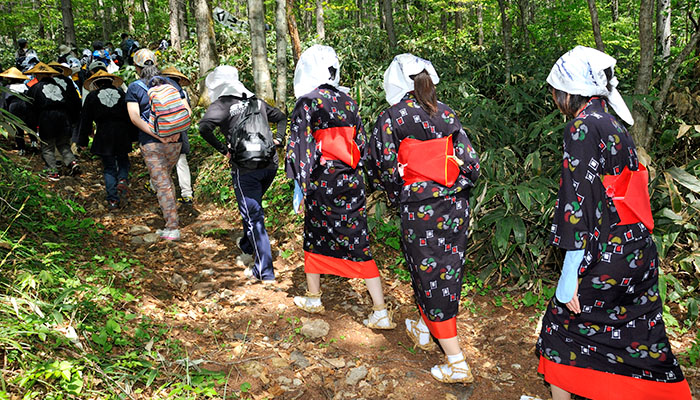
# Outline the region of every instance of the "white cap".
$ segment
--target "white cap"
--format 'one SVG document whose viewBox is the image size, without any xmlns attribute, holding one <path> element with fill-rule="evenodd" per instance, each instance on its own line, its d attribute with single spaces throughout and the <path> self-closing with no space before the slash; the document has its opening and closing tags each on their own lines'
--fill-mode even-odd
<svg viewBox="0 0 700 400">
<path fill-rule="evenodd" d="M 617 89 L 618 81 L 614 74 L 615 59 L 604 53 L 592 48 L 581 46 L 576 46 L 557 60 L 546 80 L 554 88 L 570 94 L 579 95 L 588 97 L 595 96 L 604 96 L 620 118 L 630 125 L 634 124 L 633 118 L 628 108 Z M 604 70 L 610 67 L 613 71 L 613 77 L 608 81 Z M 607 87 L 608 82 L 613 89 L 609 91 Z"/>
<path fill-rule="evenodd" d="M 316 88 L 324 84 L 328 84 L 337 88 L 340 80 L 340 64 L 334 49 L 328 46 L 318 45 L 314 45 L 303 52 L 299 59 L 295 70 L 294 79 L 294 94 L 297 99 L 310 92 Z M 331 78 L 330 66 L 336 69 L 335 77 Z"/>
<path fill-rule="evenodd" d="M 211 102 L 216 101 L 219 97 L 227 95 L 239 97 L 251 98 L 254 94 L 248 90 L 239 80 L 238 70 L 235 67 L 226 65 L 222 65 L 215 68 L 212 72 L 208 74 L 205 80 L 205 84 L 208 90 Z"/>
<path fill-rule="evenodd" d="M 428 73 L 432 81 L 436 86 L 439 82 L 439 77 L 431 62 L 408 53 L 406 53 L 395 56 L 392 62 L 385 72 L 384 77 L 384 88 L 387 102 L 391 105 L 398 103 L 403 98 L 405 94 L 414 90 L 414 82 L 411 77 L 418 74 L 424 70 Z"/>
</svg>

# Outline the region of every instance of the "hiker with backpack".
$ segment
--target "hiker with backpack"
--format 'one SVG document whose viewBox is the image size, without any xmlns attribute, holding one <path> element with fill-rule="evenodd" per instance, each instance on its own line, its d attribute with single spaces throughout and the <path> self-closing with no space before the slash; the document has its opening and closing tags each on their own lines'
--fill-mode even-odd
<svg viewBox="0 0 700 400">
<path fill-rule="evenodd" d="M 122 56 L 124 61 L 124 65 L 133 65 L 133 57 L 135 53 L 139 49 L 139 45 L 137 41 L 130 37 L 129 33 L 123 33 L 121 36 L 122 41 L 119 46 L 122 51 Z"/>
<path fill-rule="evenodd" d="M 129 85 L 126 95 L 127 109 L 131 121 L 139 130 L 138 135 L 141 153 L 148 168 L 165 221 L 165 229 L 157 231 L 164 240 L 180 240 L 180 234 L 174 186 L 170 175 L 179 158 L 182 145 L 181 133 L 188 129 L 191 123 L 191 110 L 181 89 L 177 90 L 168 78 L 159 76 L 155 54 L 147 49 L 142 49 L 134 54 L 134 63 L 140 78 Z"/>
<path fill-rule="evenodd" d="M 30 128 L 38 128 L 38 132 L 41 139 L 41 148 L 42 156 L 46 164 L 45 177 L 52 181 L 58 181 L 60 177 L 54 151 L 58 150 L 62 157 L 64 165 L 68 167 L 69 175 L 74 175 L 80 172 L 78 164 L 70 148 L 71 124 L 79 119 L 80 107 L 80 101 L 76 91 L 71 88 L 66 89 L 53 78 L 61 74 L 46 64 L 40 62 L 26 73 L 34 76 L 37 81 L 28 91 L 28 96 L 32 101 L 28 108 L 27 119 Z"/>
<path fill-rule="evenodd" d="M 193 193 L 191 181 L 191 173 L 187 158 L 190 151 L 190 146 L 187 132 L 182 132 L 182 147 L 180 156 L 176 165 L 176 170 L 178 179 L 178 183 L 180 187 L 180 195 L 177 201 L 182 204 L 189 205 L 193 205 Z M 161 70 L 160 75 L 168 78 L 173 81 L 176 88 L 182 90 L 182 87 L 191 85 L 191 81 L 187 77 L 174 67 L 169 67 Z M 185 95 L 185 99 L 189 104 L 189 99 L 186 92 L 183 91 Z"/>
<path fill-rule="evenodd" d="M 205 82 L 212 102 L 199 124 L 199 132 L 204 139 L 229 160 L 233 184 L 244 227 L 244 235 L 239 242 L 239 246 L 243 252 L 254 256 L 256 262 L 244 272 L 248 278 L 260 280 L 264 283 L 275 283 L 275 276 L 270 242 L 265 226 L 262 198 L 274 180 L 278 164 L 278 156 L 274 146 L 281 144 L 286 130 L 286 115 L 280 110 L 255 97 L 239 80 L 237 68 L 230 66 L 219 66 L 208 75 Z M 217 126 L 226 138 L 227 144 L 221 143 L 213 133 Z M 270 122 L 277 123 L 277 134 L 274 139 L 269 126 Z"/>
</svg>

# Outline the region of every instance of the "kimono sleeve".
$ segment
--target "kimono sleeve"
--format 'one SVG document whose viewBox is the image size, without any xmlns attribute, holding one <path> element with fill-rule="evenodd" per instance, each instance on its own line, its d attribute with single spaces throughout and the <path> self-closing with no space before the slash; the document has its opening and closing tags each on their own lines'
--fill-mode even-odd
<svg viewBox="0 0 700 400">
<path fill-rule="evenodd" d="M 552 244 L 566 250 L 576 250 L 583 249 L 594 250 L 591 242 L 597 243 L 598 239 L 605 232 L 601 232 L 603 217 L 604 198 L 603 187 L 600 181 L 601 166 L 595 129 L 590 129 L 583 119 L 576 119 L 567 125 L 564 132 L 564 149 L 561 172 L 560 186 L 551 229 L 550 240 Z"/>
<path fill-rule="evenodd" d="M 480 173 L 480 169 L 478 153 L 474 149 L 461 123 L 456 117 L 454 111 L 448 108 L 448 110 L 451 115 L 447 115 L 452 119 L 454 155 L 464 162 L 460 167 L 461 174 L 469 181 L 468 186 L 473 188 Z"/>
<path fill-rule="evenodd" d="M 384 190 L 387 194 L 388 198 L 392 204 L 397 205 L 399 200 L 399 194 L 401 190 L 403 182 L 398 172 L 397 163 L 397 151 L 398 147 L 397 138 L 393 131 L 392 119 L 389 112 L 385 110 L 379 115 L 373 129 L 369 145 L 369 162 L 367 168 L 371 187 L 378 190 Z"/>
<path fill-rule="evenodd" d="M 315 152 L 316 143 L 312 133 L 311 118 L 311 99 L 307 98 L 301 98 L 297 103 L 290 119 L 290 134 L 287 146 L 285 164 L 285 168 L 287 177 L 297 181 L 301 187 L 305 195 L 311 183 L 311 174 L 316 158 Z"/>
</svg>

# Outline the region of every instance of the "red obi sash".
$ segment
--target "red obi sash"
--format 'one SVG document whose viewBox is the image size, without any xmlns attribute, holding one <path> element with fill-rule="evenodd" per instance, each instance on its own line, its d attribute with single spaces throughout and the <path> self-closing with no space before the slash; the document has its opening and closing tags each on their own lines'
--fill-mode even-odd
<svg viewBox="0 0 700 400">
<path fill-rule="evenodd" d="M 399 169 L 402 169 L 402 177 L 404 181 L 404 186 L 417 182 L 428 181 L 433 181 L 447 187 L 451 187 L 455 184 L 460 172 L 460 161 L 454 155 L 454 151 L 452 135 L 444 138 L 425 140 L 420 140 L 409 138 L 403 139 L 399 147 L 398 156 Z"/>
<path fill-rule="evenodd" d="M 632 171 L 626 166 L 620 175 L 604 175 L 602 181 L 608 196 L 612 198 L 614 204 L 620 218 L 620 225 L 634 224 L 641 221 L 651 233 L 654 227 L 654 223 L 650 206 L 650 202 L 648 190 L 648 182 L 649 180 L 648 171 L 640 162 L 638 171 Z"/>
<path fill-rule="evenodd" d="M 322 157 L 328 160 L 338 160 L 343 162 L 355 169 L 361 157 L 360 150 L 354 140 L 356 131 L 354 126 L 347 127 L 334 127 L 315 131 L 313 135 L 319 149 L 322 153 Z"/>
</svg>

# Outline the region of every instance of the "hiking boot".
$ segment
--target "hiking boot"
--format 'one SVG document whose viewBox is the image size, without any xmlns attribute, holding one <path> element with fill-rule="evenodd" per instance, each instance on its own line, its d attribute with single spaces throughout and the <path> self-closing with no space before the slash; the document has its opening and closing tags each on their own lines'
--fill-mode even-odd
<svg viewBox="0 0 700 400">
<path fill-rule="evenodd" d="M 53 182 L 59 181 L 60 177 L 60 175 L 55 171 L 45 171 L 42 175 L 50 181 L 55 181 Z"/>
<path fill-rule="evenodd" d="M 121 199 L 126 199 L 128 196 L 128 192 L 129 190 L 127 181 L 124 179 L 120 179 L 117 185 L 117 191 L 120 198 Z"/>
<path fill-rule="evenodd" d="M 193 203 L 193 198 L 190 196 L 186 196 L 178 198 L 178 202 L 184 205 L 192 205 Z"/>
<path fill-rule="evenodd" d="M 69 175 L 72 176 L 76 176 L 80 174 L 81 170 L 79 164 L 74 159 L 69 165 Z"/>
<path fill-rule="evenodd" d="M 107 205 L 108 210 L 115 210 L 119 208 L 119 201 L 117 200 L 108 200 Z"/>
</svg>

